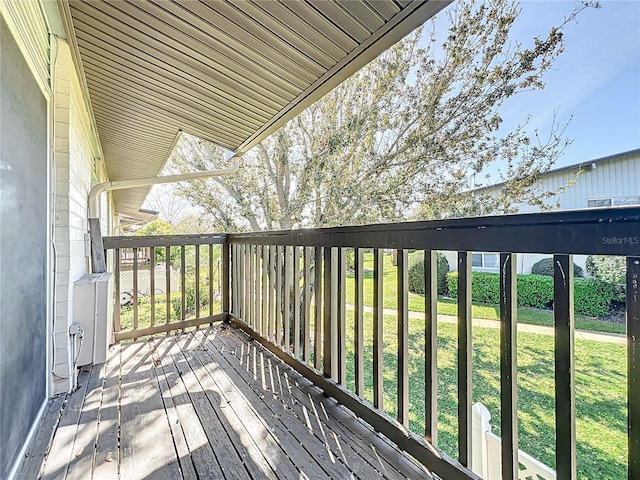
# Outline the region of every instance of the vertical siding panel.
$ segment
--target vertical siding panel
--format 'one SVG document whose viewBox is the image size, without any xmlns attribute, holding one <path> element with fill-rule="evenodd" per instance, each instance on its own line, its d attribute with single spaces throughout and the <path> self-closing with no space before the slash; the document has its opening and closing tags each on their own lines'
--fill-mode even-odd
<svg viewBox="0 0 640 480">
<path fill-rule="evenodd" d="M 616 197 L 617 196 L 635 196 L 640 195 L 640 190 L 635 179 L 640 178 L 640 150 L 615 158 L 598 160 L 596 169 L 591 169 L 591 163 L 588 159 L 584 159 L 581 173 L 577 174 L 578 166 L 562 171 L 549 171 L 541 177 L 535 186 L 542 191 L 555 191 L 560 188 L 564 188 L 564 191 L 548 199 L 544 202 L 553 206 L 558 201 L 562 210 L 581 208 L 587 208 L 587 199 Z M 540 209 L 521 204 L 519 209 L 520 213 L 536 211 Z M 485 192 L 495 195 L 501 187 L 489 187 Z M 575 181 L 571 186 L 567 187 L 568 182 Z"/>
</svg>

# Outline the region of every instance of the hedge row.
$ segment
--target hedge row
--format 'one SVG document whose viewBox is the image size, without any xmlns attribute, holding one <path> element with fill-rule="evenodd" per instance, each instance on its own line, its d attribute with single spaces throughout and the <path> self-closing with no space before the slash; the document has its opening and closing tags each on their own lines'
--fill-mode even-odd
<svg viewBox="0 0 640 480">
<path fill-rule="evenodd" d="M 616 287 L 610 284 L 594 278 L 574 278 L 574 304 L 576 313 L 592 316 L 600 316 L 609 314 L 611 302 L 616 299 Z M 552 305 L 553 297 L 553 278 L 548 276 L 532 275 L 517 275 L 517 298 L 518 306 L 524 306 L 542 308 L 547 308 Z M 498 304 L 500 299 L 500 276 L 496 273 L 472 272 L 472 300 L 479 302 L 491 304 Z M 457 298 L 458 289 L 457 272 L 448 272 L 447 277 L 449 295 L 453 298 Z"/>
</svg>

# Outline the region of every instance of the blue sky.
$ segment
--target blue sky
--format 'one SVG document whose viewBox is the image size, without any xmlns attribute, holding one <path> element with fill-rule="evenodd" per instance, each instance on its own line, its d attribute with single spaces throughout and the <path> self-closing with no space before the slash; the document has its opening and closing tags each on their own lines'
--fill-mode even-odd
<svg viewBox="0 0 640 480">
<path fill-rule="evenodd" d="M 575 22 L 568 24 L 564 29 L 566 49 L 546 77 L 546 87 L 543 91 L 522 93 L 509 100 L 504 106 L 502 114 L 506 124 L 517 124 L 528 114 L 532 115 L 532 128 L 538 128 L 541 133 L 548 133 L 554 112 L 563 123 L 572 118 L 565 135 L 573 140 L 554 167 L 558 167 L 622 152 L 640 147 L 640 0 L 614 1 L 601 1 L 601 8 L 584 10 Z M 573 1 L 530 1 L 522 1 L 522 12 L 512 30 L 512 38 L 528 46 L 535 35 L 541 36 L 548 32 L 549 27 L 562 21 L 577 3 Z"/>
</svg>

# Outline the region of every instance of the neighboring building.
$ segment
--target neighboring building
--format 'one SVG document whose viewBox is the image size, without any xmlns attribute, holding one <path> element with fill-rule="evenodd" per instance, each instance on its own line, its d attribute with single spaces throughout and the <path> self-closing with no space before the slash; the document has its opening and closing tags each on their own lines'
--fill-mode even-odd
<svg viewBox="0 0 640 480">
<path fill-rule="evenodd" d="M 569 210 L 592 208 L 605 208 L 640 205 L 640 148 L 637 149 L 554 169 L 544 173 L 534 187 L 539 192 L 558 192 L 554 195 L 545 199 L 544 203 L 554 209 Z M 472 259 L 472 269 L 477 271 L 499 272 L 499 253 L 475 252 Z M 532 266 L 541 259 L 550 256 L 543 254 L 525 254 L 518 256 L 517 267 L 518 273 L 525 274 L 531 273 Z M 478 192 L 493 194 L 498 194 L 504 183 L 478 188 Z M 518 213 L 531 213 L 541 211 L 540 207 L 526 204 L 518 205 Z M 457 269 L 457 261 L 455 254 L 445 252 L 452 271 Z M 574 256 L 574 262 L 585 270 L 586 256 Z"/>
</svg>

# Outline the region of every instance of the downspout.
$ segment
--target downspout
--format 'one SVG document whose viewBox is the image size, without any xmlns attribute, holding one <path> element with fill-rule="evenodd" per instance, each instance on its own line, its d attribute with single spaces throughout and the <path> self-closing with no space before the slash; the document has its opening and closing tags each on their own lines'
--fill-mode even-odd
<svg viewBox="0 0 640 480">
<path fill-rule="evenodd" d="M 233 163 L 229 168 L 195 172 L 172 175 L 141 178 L 127 180 L 106 182 L 100 183 L 92 187 L 89 194 L 89 218 L 98 218 L 99 206 L 99 195 L 104 192 L 115 190 L 125 189 L 180 182 L 233 174 L 239 169 L 239 158 L 231 152 L 224 157 L 227 159 L 233 158 Z"/>
</svg>

